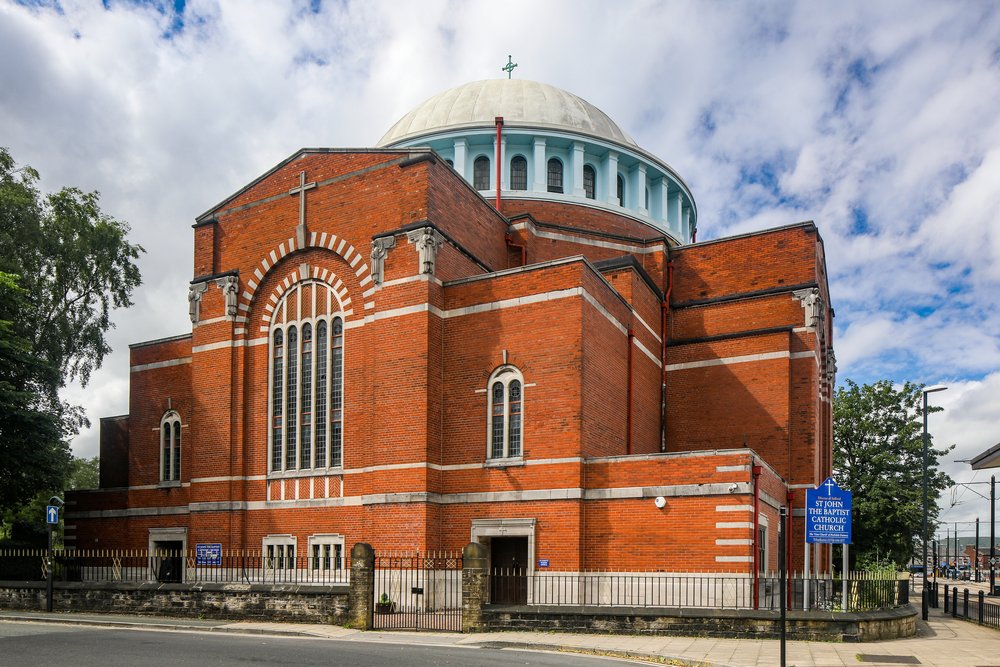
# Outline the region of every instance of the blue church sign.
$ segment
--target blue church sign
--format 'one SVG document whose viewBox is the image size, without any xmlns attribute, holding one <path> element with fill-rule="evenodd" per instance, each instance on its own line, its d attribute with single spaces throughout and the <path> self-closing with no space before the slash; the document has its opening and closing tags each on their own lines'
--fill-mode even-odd
<svg viewBox="0 0 1000 667">
<path fill-rule="evenodd" d="M 830 476 L 816 489 L 806 489 L 806 539 L 807 543 L 832 544 L 851 544 L 852 540 L 851 515 L 852 507 L 852 493 L 841 489 Z"/>
<path fill-rule="evenodd" d="M 211 543 L 207 544 L 196 544 L 196 565 L 211 566 L 218 566 L 222 564 L 222 552 L 221 543 Z"/>
</svg>

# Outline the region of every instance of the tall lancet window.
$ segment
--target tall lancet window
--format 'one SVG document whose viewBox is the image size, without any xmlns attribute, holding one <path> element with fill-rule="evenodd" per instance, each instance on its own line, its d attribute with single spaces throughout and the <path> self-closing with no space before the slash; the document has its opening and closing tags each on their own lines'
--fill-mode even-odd
<svg viewBox="0 0 1000 667">
<path fill-rule="evenodd" d="M 160 482 L 180 481 L 181 421 L 177 412 L 169 411 L 162 417 L 160 427 L 161 461 L 161 467 Z"/>
<path fill-rule="evenodd" d="M 487 389 L 488 401 L 488 454 L 491 459 L 513 458 L 522 456 L 523 448 L 523 377 L 518 369 L 507 364 L 498 369 L 491 375 Z"/>
<path fill-rule="evenodd" d="M 341 467 L 343 463 L 344 383 L 343 363 L 344 341 L 344 316 L 335 290 L 328 283 L 311 280 L 294 284 L 280 299 L 271 314 L 269 382 L 269 452 L 270 472 Z"/>
</svg>

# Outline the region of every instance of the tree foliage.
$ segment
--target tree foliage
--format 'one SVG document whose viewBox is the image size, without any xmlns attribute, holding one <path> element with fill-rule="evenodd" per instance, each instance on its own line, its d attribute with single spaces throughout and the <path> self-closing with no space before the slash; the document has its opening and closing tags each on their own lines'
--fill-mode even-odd
<svg viewBox="0 0 1000 667">
<path fill-rule="evenodd" d="M 42 489 L 53 488 L 61 484 L 70 458 L 66 438 L 65 425 L 57 413 L 53 412 L 46 397 L 47 388 L 57 381 L 58 372 L 48 363 L 32 355 L 29 341 L 16 333 L 13 319 L 24 309 L 25 296 L 13 276 L 0 272 L 0 462 L 0 513 L 18 505 Z"/>
<path fill-rule="evenodd" d="M 886 380 L 860 386 L 849 380 L 834 395 L 834 471 L 840 485 L 854 494 L 852 560 L 908 562 L 921 531 L 923 512 L 922 486 L 923 464 L 923 443 L 922 386 L 907 382 L 901 388 Z M 929 526 L 932 532 L 938 512 L 936 500 L 952 483 L 948 475 L 939 469 L 940 458 L 955 447 L 940 449 L 930 446 L 928 453 Z"/>
<path fill-rule="evenodd" d="M 65 497 L 65 492 L 72 490 L 95 489 L 99 487 L 99 458 L 74 458 L 69 461 L 65 480 L 58 485 L 50 486 L 39 492 L 30 500 L 0 515 L 0 543 L 7 542 L 6 546 L 31 547 L 41 548 L 47 544 L 46 506 L 53 495 Z M 54 543 L 58 546 L 63 544 L 64 522 L 60 522 L 55 528 Z"/>
<path fill-rule="evenodd" d="M 0 468 L 0 512 L 24 502 L 42 490 L 61 487 L 69 468 L 68 441 L 87 422 L 82 410 L 61 400 L 58 391 L 73 379 L 85 386 L 110 350 L 106 337 L 112 308 L 131 306 L 131 294 L 141 281 L 136 261 L 143 248 L 127 241 L 129 226 L 100 211 L 98 194 L 69 187 L 44 197 L 38 189 L 39 172 L 27 166 L 19 167 L 6 149 L 0 146 L 0 273 L 5 274 L 0 289 L 0 419 L 0 450 L 3 456 Z"/>
</svg>

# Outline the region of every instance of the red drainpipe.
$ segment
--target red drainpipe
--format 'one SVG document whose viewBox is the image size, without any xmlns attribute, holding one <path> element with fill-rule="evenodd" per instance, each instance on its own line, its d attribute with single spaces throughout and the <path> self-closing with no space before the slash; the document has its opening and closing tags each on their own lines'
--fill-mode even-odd
<svg viewBox="0 0 1000 667">
<path fill-rule="evenodd" d="M 505 238 L 507 246 L 511 248 L 517 249 L 520 251 L 521 259 L 521 266 L 526 266 L 526 245 L 514 243 L 513 233 L 508 229 Z"/>
<path fill-rule="evenodd" d="M 667 289 L 661 307 L 661 360 L 662 364 L 661 383 L 661 437 L 660 452 L 666 451 L 666 395 L 667 373 L 667 325 L 670 306 L 670 299 L 673 283 L 673 264 L 671 260 L 666 263 L 667 275 Z"/>
<path fill-rule="evenodd" d="M 502 129 L 504 122 L 503 117 L 495 117 L 496 131 L 495 164 L 496 162 L 496 191 L 495 206 L 496 210 L 500 211 L 501 205 L 501 141 Z"/>
<path fill-rule="evenodd" d="M 759 609 L 759 565 L 758 560 L 759 547 L 758 543 L 759 535 L 759 477 L 762 472 L 762 466 L 756 464 L 756 462 L 751 458 L 752 479 L 753 487 L 753 534 L 752 538 L 753 550 L 752 558 L 753 568 L 752 578 L 753 582 L 753 609 Z"/>
<path fill-rule="evenodd" d="M 630 327 L 627 333 L 627 343 L 628 347 L 627 354 L 627 389 L 626 394 L 627 408 L 626 431 L 626 454 L 632 454 L 632 432 L 633 410 L 632 392 L 633 370 L 633 343 L 634 335 L 633 331 Z"/>
</svg>

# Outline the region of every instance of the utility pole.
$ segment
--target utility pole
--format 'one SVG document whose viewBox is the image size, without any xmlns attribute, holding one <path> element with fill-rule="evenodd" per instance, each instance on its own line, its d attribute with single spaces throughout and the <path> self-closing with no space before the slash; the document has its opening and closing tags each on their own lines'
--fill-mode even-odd
<svg viewBox="0 0 1000 667">
<path fill-rule="evenodd" d="M 975 522 L 975 547 L 974 551 L 975 569 L 975 580 L 978 584 L 980 580 L 980 565 L 979 561 L 980 559 L 979 555 L 980 543 L 980 528 L 979 517 L 976 517 Z"/>
<path fill-rule="evenodd" d="M 955 529 L 953 538 L 954 540 L 955 566 L 955 578 L 956 580 L 960 577 L 958 573 L 960 562 L 959 546 L 958 535 L 958 522 L 955 522 Z"/>
<path fill-rule="evenodd" d="M 996 497 L 995 480 L 995 475 L 991 476 L 990 507 L 990 571 L 989 575 L 990 579 L 990 595 L 996 594 L 995 583 L 995 563 L 996 559 L 995 548 L 995 501 Z"/>
<path fill-rule="evenodd" d="M 787 563 L 786 556 L 787 506 L 781 506 L 779 510 L 779 541 L 778 552 L 780 581 L 779 585 L 780 633 L 780 667 L 786 667 L 786 609 L 787 605 L 786 578 Z M 842 574 L 845 580 L 848 576 L 846 570 Z M 846 598 L 844 603 L 846 609 Z"/>
<path fill-rule="evenodd" d="M 945 577 L 947 579 L 950 571 L 951 561 L 951 541 L 950 528 L 946 525 L 946 540 L 945 545 L 946 549 L 945 558 L 945 564 L 946 568 Z"/>
</svg>

